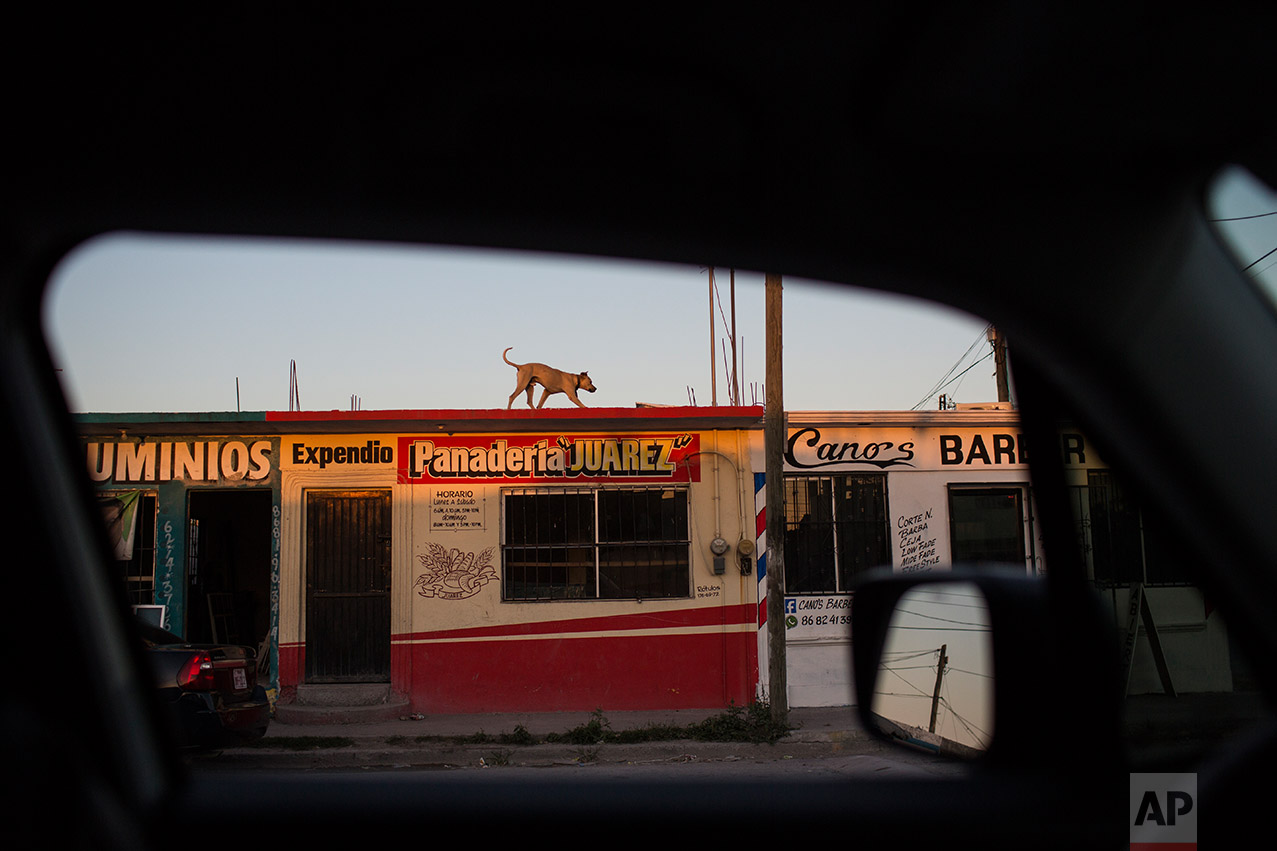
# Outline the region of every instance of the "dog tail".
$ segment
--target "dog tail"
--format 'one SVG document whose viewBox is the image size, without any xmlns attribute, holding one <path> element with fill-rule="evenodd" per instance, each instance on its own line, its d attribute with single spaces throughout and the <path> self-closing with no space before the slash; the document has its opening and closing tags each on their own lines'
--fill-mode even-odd
<svg viewBox="0 0 1277 851">
<path fill-rule="evenodd" d="M 509 347 L 504 350 L 502 355 L 503 359 L 507 364 L 517 368 L 519 365 L 509 360 L 506 356 L 507 354 L 513 347 Z"/>
</svg>

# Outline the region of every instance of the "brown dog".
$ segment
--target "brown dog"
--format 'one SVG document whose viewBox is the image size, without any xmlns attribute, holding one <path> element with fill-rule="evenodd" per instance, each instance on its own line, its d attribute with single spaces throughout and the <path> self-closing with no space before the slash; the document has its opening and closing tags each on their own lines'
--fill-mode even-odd
<svg viewBox="0 0 1277 851">
<path fill-rule="evenodd" d="M 576 395 L 579 390 L 595 392 L 596 388 L 586 372 L 576 374 L 554 369 L 539 363 L 516 364 L 508 359 L 507 354 L 513 347 L 509 347 L 503 353 L 503 361 L 517 369 L 517 387 L 509 398 L 507 409 L 511 408 L 514 400 L 520 393 L 526 392 L 528 405 L 531 409 L 534 385 L 539 384 L 544 388 L 536 409 L 542 408 L 548 396 L 560 392 L 566 394 L 570 400 L 579 407 L 586 407 Z"/>
</svg>

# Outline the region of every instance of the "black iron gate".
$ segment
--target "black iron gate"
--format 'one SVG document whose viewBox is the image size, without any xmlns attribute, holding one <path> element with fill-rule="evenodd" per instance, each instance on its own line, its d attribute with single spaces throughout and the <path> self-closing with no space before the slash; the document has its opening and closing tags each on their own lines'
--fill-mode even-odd
<svg viewBox="0 0 1277 851">
<path fill-rule="evenodd" d="M 307 493 L 306 524 L 307 593 L 305 666 L 307 682 L 368 682 L 389 681 L 390 666 L 390 539 L 391 507 L 389 491 L 313 491 Z"/>
</svg>

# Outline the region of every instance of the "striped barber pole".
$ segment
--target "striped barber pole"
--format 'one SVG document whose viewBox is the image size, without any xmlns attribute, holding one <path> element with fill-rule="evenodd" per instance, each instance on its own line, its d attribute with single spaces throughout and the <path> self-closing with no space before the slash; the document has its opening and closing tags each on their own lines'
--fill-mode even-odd
<svg viewBox="0 0 1277 851">
<path fill-rule="evenodd" d="M 767 577 L 766 562 L 767 545 L 766 538 L 766 493 L 764 473 L 754 473 L 756 519 L 756 574 L 758 578 L 758 623 L 760 630 L 766 625 L 766 581 Z"/>
</svg>

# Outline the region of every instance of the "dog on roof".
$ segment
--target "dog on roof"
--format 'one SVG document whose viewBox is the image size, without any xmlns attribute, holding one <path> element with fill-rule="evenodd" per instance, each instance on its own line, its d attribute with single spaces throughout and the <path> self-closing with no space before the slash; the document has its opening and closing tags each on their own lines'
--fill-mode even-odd
<svg viewBox="0 0 1277 851">
<path fill-rule="evenodd" d="M 578 407 L 586 407 L 577 396 L 579 391 L 595 392 L 596 388 L 586 371 L 571 373 L 549 367 L 540 363 L 516 364 L 506 356 L 513 347 L 509 347 L 502 353 L 503 360 L 517 370 L 517 386 L 509 398 L 507 409 L 511 408 L 514 400 L 521 393 L 526 393 L 528 407 L 533 407 L 532 400 L 535 385 L 542 385 L 543 391 L 535 409 L 541 409 L 550 395 L 563 392 Z"/>
</svg>

